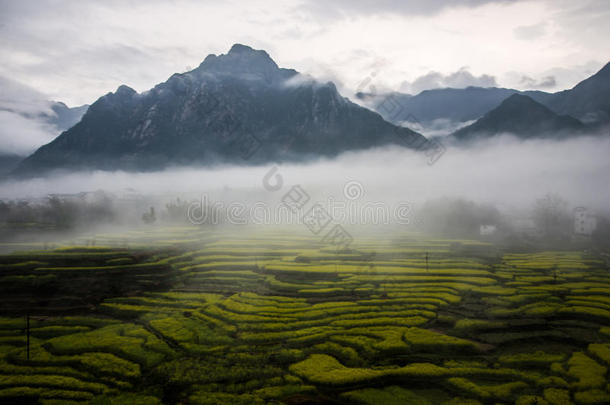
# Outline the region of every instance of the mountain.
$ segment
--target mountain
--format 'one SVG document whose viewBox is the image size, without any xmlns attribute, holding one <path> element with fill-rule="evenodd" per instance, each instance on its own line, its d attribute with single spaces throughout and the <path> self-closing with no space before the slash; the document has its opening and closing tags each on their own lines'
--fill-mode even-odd
<svg viewBox="0 0 610 405">
<path fill-rule="evenodd" d="M 387 120 L 396 124 L 421 123 L 424 127 L 436 120 L 447 120 L 453 122 L 466 122 L 478 119 L 486 113 L 499 106 L 502 101 L 513 94 L 525 95 L 544 105 L 557 114 L 572 116 L 587 124 L 595 124 L 599 125 L 610 124 L 610 62 L 596 74 L 584 80 L 571 89 L 555 93 L 548 93 L 540 91 L 522 91 L 505 88 L 494 88 L 469 87 L 462 89 L 450 88 L 426 90 L 416 95 L 412 95 L 396 92 L 380 94 L 357 93 L 356 97 L 366 105 L 378 112 Z"/>
<path fill-rule="evenodd" d="M 448 120 L 454 122 L 465 122 L 478 119 L 486 113 L 500 105 L 503 100 L 515 93 L 527 95 L 539 102 L 544 103 L 551 98 L 552 94 L 539 91 L 531 91 L 521 92 L 517 90 L 504 88 L 496 88 L 469 87 L 462 89 L 450 88 L 426 90 L 414 96 L 398 92 L 383 94 L 377 96 L 365 93 L 357 93 L 356 97 L 382 115 L 385 119 L 397 124 L 412 122 L 417 122 L 425 124 L 440 119 Z"/>
<path fill-rule="evenodd" d="M 69 107 L 62 102 L 52 102 L 51 108 L 56 115 L 45 115 L 45 120 L 50 124 L 57 128 L 60 133 L 74 126 L 82 117 L 90 105 L 85 105 L 74 107 Z"/>
<path fill-rule="evenodd" d="M 586 123 L 599 125 L 610 124 L 610 61 L 597 73 L 581 82 L 571 89 L 555 93 L 546 105 L 558 114 L 567 114 L 577 118 Z"/>
<path fill-rule="evenodd" d="M 25 156 L 22 156 L 15 154 L 0 152 L 0 178 L 9 174 L 18 166 L 19 162 L 23 160 Z"/>
<path fill-rule="evenodd" d="M 474 123 L 457 131 L 452 134 L 455 139 L 464 140 L 504 133 L 510 133 L 522 138 L 535 137 L 557 137 L 582 132 L 585 127 L 579 120 L 569 116 L 556 114 L 548 108 L 525 95 L 514 94 L 505 100 L 496 108 L 487 113 Z"/>
<path fill-rule="evenodd" d="M 380 115 L 355 104 L 340 96 L 333 82 L 319 83 L 291 69 L 279 68 L 266 52 L 236 43 L 225 55 L 210 55 L 194 70 L 181 74 L 174 74 L 168 80 L 141 94 L 126 86 L 121 86 L 113 93 L 106 94 L 90 106 L 81 121 L 27 158 L 16 169 L 15 174 L 27 175 L 40 174 L 51 169 L 106 169 L 153 170 L 172 165 L 231 163 L 257 164 L 272 161 L 292 161 L 325 156 L 333 156 L 345 151 L 362 149 L 389 144 L 398 144 L 418 148 L 427 148 L 428 140 L 414 131 L 385 122 Z"/>
</svg>

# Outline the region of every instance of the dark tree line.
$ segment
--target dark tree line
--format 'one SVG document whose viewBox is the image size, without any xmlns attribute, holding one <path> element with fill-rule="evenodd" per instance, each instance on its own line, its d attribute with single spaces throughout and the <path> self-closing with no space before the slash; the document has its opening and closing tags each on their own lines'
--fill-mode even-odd
<svg viewBox="0 0 610 405">
<path fill-rule="evenodd" d="M 88 225 L 96 223 L 113 222 L 115 215 L 113 200 L 110 196 L 100 191 L 93 193 L 67 197 L 57 196 L 51 196 L 41 201 L 28 201 L 24 200 L 14 201 L 0 201 L 0 222 L 9 227 L 47 227 L 55 229 L 71 229 L 79 225 Z"/>
</svg>

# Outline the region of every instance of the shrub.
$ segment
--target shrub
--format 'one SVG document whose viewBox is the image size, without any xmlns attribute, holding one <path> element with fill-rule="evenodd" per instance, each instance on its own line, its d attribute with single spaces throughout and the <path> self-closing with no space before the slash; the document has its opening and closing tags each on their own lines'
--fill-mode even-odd
<svg viewBox="0 0 610 405">
<path fill-rule="evenodd" d="M 550 405 L 546 400 L 539 396 L 529 395 L 523 395 L 525 396 L 520 396 L 515 403 L 515 405 Z"/>
<path fill-rule="evenodd" d="M 470 341 L 442 334 L 424 329 L 412 327 L 414 328 L 407 328 L 404 334 L 404 339 L 412 346 L 412 350 L 417 351 L 431 351 L 431 350 L 444 352 L 459 351 L 477 351 L 478 348 L 476 344 Z"/>
<path fill-rule="evenodd" d="M 574 387 L 581 389 L 596 388 L 603 386 L 606 382 L 605 376 L 607 369 L 596 362 L 581 352 L 574 352 L 568 363 L 569 368 L 567 373 L 578 380 L 578 382 L 574 383 Z"/>
<path fill-rule="evenodd" d="M 149 325 L 163 335 L 177 342 L 185 342 L 210 345 L 218 345 L 231 344 L 233 340 L 229 337 L 217 329 L 212 329 L 200 321 L 182 316 L 174 315 L 176 316 L 165 318 L 149 320 Z"/>
<path fill-rule="evenodd" d="M 515 366 L 548 366 L 548 363 L 561 362 L 567 357 L 563 354 L 549 354 L 541 351 L 537 351 L 534 353 L 521 353 L 510 355 L 506 355 L 500 356 L 498 360 L 499 362 Z"/>
<path fill-rule="evenodd" d="M 110 374 L 128 378 L 135 378 L 140 376 L 140 367 L 138 364 L 127 361 L 109 353 L 84 353 L 76 357 L 79 361 L 89 369 L 97 373 Z"/>
<path fill-rule="evenodd" d="M 442 376 L 447 374 L 447 370 L 429 363 L 413 363 L 403 367 L 397 368 L 379 369 L 357 368 L 349 368 L 344 366 L 331 356 L 320 354 L 314 354 L 305 360 L 290 366 L 290 371 L 297 375 L 305 378 L 312 382 L 327 385 L 335 385 L 354 384 L 384 377 L 411 377 L 416 378 L 437 377 Z"/>
<path fill-rule="evenodd" d="M 599 389 L 597 390 L 592 390 L 574 393 L 574 397 L 577 404 L 588 405 L 605 404 L 610 403 L 610 394 Z"/>
<path fill-rule="evenodd" d="M 296 394 L 313 393 L 316 391 L 316 387 L 309 385 L 296 385 L 288 384 L 290 385 L 272 386 L 268 386 L 254 391 L 253 394 L 257 397 L 263 398 L 264 399 L 281 398 L 294 395 Z"/>
<path fill-rule="evenodd" d="M 37 387 L 17 386 L 15 387 L 0 389 L 0 398 L 34 398 L 38 397 L 43 398 L 58 398 L 70 400 L 86 401 L 91 399 L 95 396 L 92 393 L 84 391 L 74 391 L 66 389 L 57 389 Z"/>
<path fill-rule="evenodd" d="M 240 394 L 242 395 L 214 392 L 196 392 L 189 397 L 189 403 L 197 405 L 216 405 L 220 404 L 227 405 L 264 405 L 265 403 L 263 399 L 257 396 L 246 394 Z"/>
<path fill-rule="evenodd" d="M 127 393 L 116 396 L 103 396 L 97 397 L 90 402 L 90 405 L 161 405 L 162 401 L 158 398 L 153 396 L 134 393 Z"/>
<path fill-rule="evenodd" d="M 357 366 L 362 362 L 358 354 L 353 348 L 349 347 L 342 346 L 336 343 L 330 342 L 326 342 L 313 346 L 313 351 L 331 355 L 349 366 Z"/>
<path fill-rule="evenodd" d="M 35 374 L 23 375 L 14 374 L 12 375 L 0 375 L 0 387 L 21 386 L 26 385 L 30 387 L 50 387 L 60 389 L 79 391 L 87 391 L 95 393 L 104 393 L 108 391 L 108 388 L 102 384 L 82 381 L 73 377 L 54 375 Z"/>
<path fill-rule="evenodd" d="M 610 343 L 605 343 L 607 344 L 590 344 L 588 347 L 588 351 L 607 364 L 610 365 Z"/>
<path fill-rule="evenodd" d="M 392 386 L 382 389 L 368 388 L 346 392 L 340 395 L 348 400 L 367 405 L 432 405 L 434 403 L 423 397 L 403 388 L 396 386 Z"/>
<path fill-rule="evenodd" d="M 480 330 L 485 330 L 492 329 L 503 328 L 507 326 L 507 322 L 497 321 L 492 321 L 480 319 L 469 319 L 465 318 L 463 319 L 459 319 L 455 324 L 453 328 L 460 332 L 474 332 Z"/>
<path fill-rule="evenodd" d="M 471 381 L 464 378 L 454 377 L 447 379 L 448 383 L 452 385 L 460 391 L 466 392 L 483 399 L 494 398 L 502 400 L 508 400 L 512 397 L 512 392 L 521 389 L 525 388 L 529 385 L 520 381 L 507 383 L 496 385 L 478 385 Z"/>
<path fill-rule="evenodd" d="M 68 335 L 51 339 L 46 343 L 54 350 L 63 354 L 77 354 L 91 352 L 107 352 L 136 362 L 145 366 L 153 366 L 174 352 L 156 337 L 141 326 L 132 324 L 120 324 L 107 326 L 93 331 Z"/>
<path fill-rule="evenodd" d="M 90 331 L 90 327 L 80 326 L 57 326 L 48 326 L 36 328 L 31 328 L 30 331 L 33 336 L 40 338 L 49 338 L 57 336 L 73 334 L 74 333 Z"/>
<path fill-rule="evenodd" d="M 571 405 L 572 401 L 570 400 L 570 396 L 569 391 L 561 389 L 552 388 L 548 388 L 544 390 L 544 397 L 550 405 Z"/>
</svg>

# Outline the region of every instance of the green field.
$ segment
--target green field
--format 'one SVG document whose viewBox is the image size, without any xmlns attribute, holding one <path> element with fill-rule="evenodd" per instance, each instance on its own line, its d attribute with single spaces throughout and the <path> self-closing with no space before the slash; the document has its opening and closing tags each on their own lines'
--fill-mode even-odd
<svg viewBox="0 0 610 405">
<path fill-rule="evenodd" d="M 581 251 L 538 251 L 516 252 L 478 241 L 429 239 L 417 234 L 371 234 L 366 238 L 357 236 L 349 249 L 341 250 L 323 243 L 313 235 L 288 229 L 213 229 L 184 227 L 151 229 L 77 239 L 54 246 L 13 246 L 16 252 L 0 256 L 0 314 L 0 403 L 77 404 L 380 404 L 493 404 L 544 405 L 610 403 L 610 270 L 598 254 Z M 30 317 L 29 360 L 26 345 L 26 314 Z"/>
</svg>

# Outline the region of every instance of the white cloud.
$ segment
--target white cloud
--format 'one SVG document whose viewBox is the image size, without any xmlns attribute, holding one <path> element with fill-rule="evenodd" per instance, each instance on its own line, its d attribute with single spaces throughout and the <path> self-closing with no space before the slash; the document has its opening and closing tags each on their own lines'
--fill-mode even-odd
<svg viewBox="0 0 610 405">
<path fill-rule="evenodd" d="M 323 17 L 328 17 L 349 16 L 361 14 L 393 14 L 416 15 L 434 15 L 448 8 L 472 8 L 491 3 L 513 3 L 519 0 L 438 0 L 416 1 L 392 0 L 336 0 L 332 2 L 317 0 L 307 0 L 302 3 L 302 8 Z"/>
<path fill-rule="evenodd" d="M 21 115 L 7 111 L 0 111 L 0 154 L 15 154 L 23 156 L 29 154 L 35 150 L 40 146 L 51 141 L 57 134 L 57 129 L 45 123 L 41 120 L 27 118 Z"/>
<path fill-rule="evenodd" d="M 72 193 L 102 189 L 120 194 L 127 188 L 133 188 L 137 193 L 160 195 L 180 195 L 187 192 L 194 196 L 231 189 L 240 192 L 245 199 L 267 198 L 277 202 L 292 184 L 300 184 L 310 195 L 313 201 L 322 201 L 332 196 L 340 198 L 346 181 L 352 179 L 362 184 L 368 201 L 379 201 L 390 203 L 405 201 L 416 203 L 445 196 L 520 208 L 531 207 L 535 200 L 549 193 L 557 193 L 574 206 L 582 205 L 594 209 L 607 211 L 610 201 L 610 190 L 607 186 L 610 162 L 607 158 L 610 142 L 609 137 L 581 137 L 558 141 L 537 139 L 521 140 L 509 137 L 498 137 L 464 148 L 447 145 L 446 151 L 434 165 L 428 165 L 424 154 L 400 148 L 390 147 L 360 152 L 345 153 L 336 159 L 327 159 L 305 164 L 287 164 L 279 166 L 285 189 L 280 192 L 268 192 L 263 188 L 262 179 L 272 166 L 244 167 L 227 166 L 207 169 L 183 168 L 151 173 L 102 172 L 73 173 L 23 181 L 13 180 L 0 183 L 0 198 L 40 197 L 52 193 Z M 402 179 L 397 186 L 396 178 Z"/>
<path fill-rule="evenodd" d="M 8 110 L 16 113 L 32 115 L 45 114 L 54 114 L 51 108 L 51 104 L 48 100 L 45 95 L 27 86 L 13 80 L 0 76 L 0 110 Z"/>
<path fill-rule="evenodd" d="M 378 77 L 378 85 L 396 89 L 405 81 L 411 83 L 430 72 L 446 75 L 467 65 L 473 77 L 479 78 L 484 74 L 495 76 L 500 86 L 509 86 L 503 79 L 509 71 L 519 72 L 517 83 L 522 76 L 539 79 L 552 74 L 557 79 L 556 89 L 570 87 L 586 77 L 584 70 L 577 70 L 578 76 L 569 79 L 545 71 L 554 67 L 569 68 L 595 61 L 597 69 L 605 63 L 610 46 L 609 3 L 605 0 L 585 0 L 578 2 L 563 0 L 499 1 L 478 0 L 454 2 L 443 0 L 399 1 L 395 0 L 322 2 L 317 0 L 254 0 L 247 2 L 220 2 L 183 0 L 140 2 L 55 0 L 23 1 L 0 0 L 1 13 L 0 18 L 0 74 L 31 85 L 55 99 L 74 105 L 89 103 L 124 83 L 142 92 L 189 66 L 197 66 L 208 53 L 224 53 L 235 41 L 268 51 L 281 67 L 293 67 L 303 73 L 329 72 L 352 91 L 374 70 L 373 66 L 382 59 L 385 63 Z M 545 21 L 543 34 L 539 21 Z"/>
<path fill-rule="evenodd" d="M 515 88 L 521 90 L 539 89 L 550 92 L 558 91 L 564 89 L 571 88 L 584 79 L 596 73 L 604 64 L 599 60 L 591 60 L 583 63 L 573 64 L 571 63 L 561 67 L 554 67 L 541 70 L 539 74 L 531 76 L 523 72 L 511 71 L 506 72 L 499 80 L 505 87 Z"/>
<path fill-rule="evenodd" d="M 414 95 L 424 90 L 451 87 L 454 88 L 465 88 L 470 86 L 485 87 L 496 87 L 497 83 L 495 77 L 485 74 L 479 76 L 475 76 L 468 71 L 466 67 L 462 67 L 458 71 L 445 75 L 439 72 L 430 72 L 417 78 L 411 83 L 406 81 L 401 84 L 400 91 Z"/>
<path fill-rule="evenodd" d="M 546 32 L 546 23 L 540 23 L 531 25 L 521 26 L 516 27 L 513 31 L 515 35 L 518 39 L 525 40 L 533 40 L 542 37 Z"/>
<path fill-rule="evenodd" d="M 0 154 L 12 154 L 25 155 L 30 153 L 43 144 L 50 142 L 57 134 L 57 129 L 46 122 L 44 116 L 52 116 L 56 114 L 51 108 L 51 102 L 41 93 L 27 86 L 10 79 L 0 76 Z"/>
</svg>

